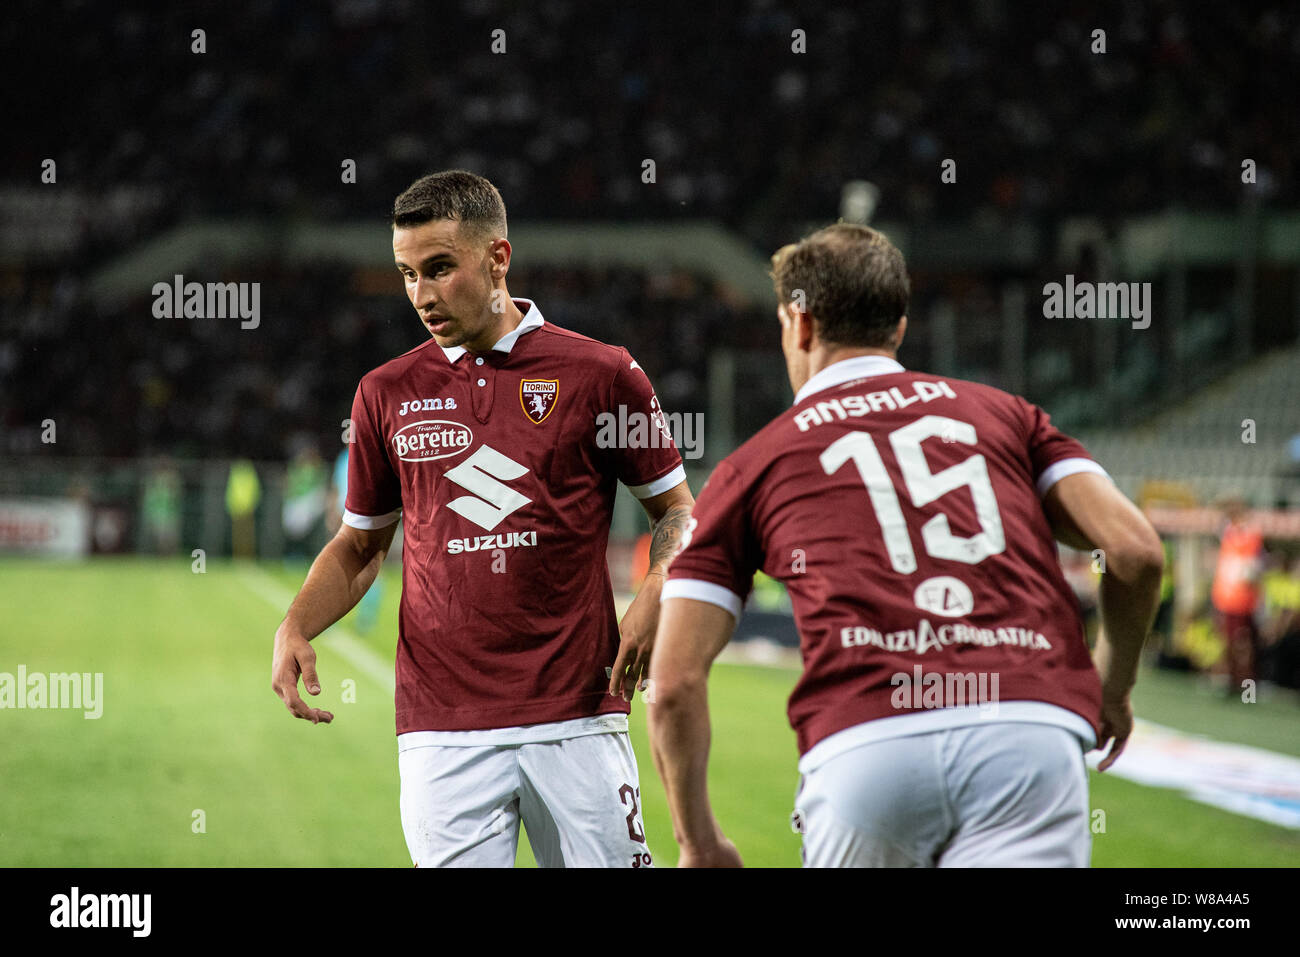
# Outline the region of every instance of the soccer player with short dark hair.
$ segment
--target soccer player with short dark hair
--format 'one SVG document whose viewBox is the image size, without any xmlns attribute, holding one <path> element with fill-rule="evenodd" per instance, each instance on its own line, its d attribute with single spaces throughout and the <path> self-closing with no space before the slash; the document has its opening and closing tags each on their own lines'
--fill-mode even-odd
<svg viewBox="0 0 1300 957">
<path fill-rule="evenodd" d="M 629 702 L 647 670 L 664 573 L 693 504 L 680 458 L 649 380 L 627 351 L 556 327 L 531 300 L 511 298 L 505 283 L 512 255 L 503 200 L 489 180 L 455 169 L 422 177 L 396 199 L 392 217 L 394 258 L 412 304 L 433 339 L 363 376 L 354 400 L 344 524 L 316 560 L 276 635 L 272 686 L 295 716 L 317 723 L 333 716 L 302 701 L 296 688 L 300 674 L 311 695 L 320 688 L 311 640 L 348 612 L 372 583 L 403 519 L 403 586 L 396 664 L 396 707 L 403 830 L 416 866 L 512 866 L 521 820 L 542 866 L 650 866 L 641 817 L 638 772 L 627 734 Z M 644 506 L 653 527 L 650 573 L 620 623 L 616 618 L 605 550 L 618 481 L 626 485 Z M 597 420 L 624 407 L 623 421 L 639 415 L 657 434 L 647 442 L 645 428 L 613 442 L 599 438 Z"/>
<path fill-rule="evenodd" d="M 683 865 L 739 865 L 740 857 L 711 814 L 706 783 L 710 735 L 706 688 L 709 666 L 729 639 L 758 569 L 786 584 L 800 634 L 803 671 L 787 707 L 801 757 L 795 813 L 808 866 L 1087 866 L 1091 849 L 1085 751 L 1114 741 L 1101 769 L 1116 761 L 1132 729 L 1129 695 L 1157 602 L 1163 555 L 1155 530 L 1078 442 L 1057 431 L 1041 408 L 985 385 L 905 370 L 894 358 L 905 334 L 909 285 L 902 254 L 877 230 L 844 224 L 824 228 L 772 257 L 782 341 L 795 404 L 719 465 L 702 491 L 661 597 L 664 605 L 651 668 L 654 697 L 648 708 L 653 754 L 666 787 Z M 1106 564 L 1100 587 L 1104 630 L 1090 659 L 1077 606 L 1057 562 L 1056 539 L 1079 549 L 1103 549 Z"/>
</svg>

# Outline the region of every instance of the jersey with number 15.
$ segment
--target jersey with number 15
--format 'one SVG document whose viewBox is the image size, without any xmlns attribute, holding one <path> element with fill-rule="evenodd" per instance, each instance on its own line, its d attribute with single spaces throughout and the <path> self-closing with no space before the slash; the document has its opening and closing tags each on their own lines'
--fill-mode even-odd
<svg viewBox="0 0 1300 957">
<path fill-rule="evenodd" d="M 804 669 L 787 709 L 802 755 L 834 733 L 871 721 L 881 733 L 922 731 L 918 711 L 952 705 L 953 676 L 971 676 L 967 691 L 994 688 L 1003 719 L 1046 721 L 1074 731 L 1086 744 L 1098 730 L 1101 688 L 1084 639 L 1078 605 L 1060 570 L 1055 543 L 1040 500 L 1053 483 L 1076 471 L 1102 471 L 1078 442 L 1057 431 L 1041 408 L 985 385 L 908 371 L 887 356 L 846 359 L 822 370 L 801 390 L 794 405 L 719 465 L 698 498 L 687 544 L 672 564 L 663 597 L 687 597 L 720 605 L 738 616 L 758 568 L 787 586 L 799 630 Z M 941 688 L 935 696 L 899 693 L 901 685 Z M 950 726 L 957 711 L 931 717 Z"/>
</svg>

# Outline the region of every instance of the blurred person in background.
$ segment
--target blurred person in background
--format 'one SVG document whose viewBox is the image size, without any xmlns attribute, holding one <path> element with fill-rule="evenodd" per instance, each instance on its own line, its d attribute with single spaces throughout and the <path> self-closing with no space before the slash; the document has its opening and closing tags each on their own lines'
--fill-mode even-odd
<svg viewBox="0 0 1300 957">
<path fill-rule="evenodd" d="M 289 559 L 302 559 L 314 554 L 318 547 L 326 506 L 328 477 L 319 454 L 314 445 L 304 443 L 288 465 L 285 477 L 285 491 L 282 509 L 282 520 L 286 539 L 285 556 Z"/>
<path fill-rule="evenodd" d="M 1226 664 L 1229 680 L 1228 695 L 1233 696 L 1241 693 L 1244 681 L 1255 681 L 1258 638 L 1255 615 L 1259 601 L 1259 584 L 1263 568 L 1264 552 L 1262 534 L 1248 522 L 1245 502 L 1235 494 L 1224 501 L 1223 508 L 1226 519 L 1221 535 L 1211 598 L 1226 645 Z"/>
<path fill-rule="evenodd" d="M 231 462 L 225 496 L 227 511 L 232 523 L 232 557 L 250 559 L 256 557 L 256 536 L 255 515 L 261 496 L 261 486 L 255 466 L 248 459 L 237 459 Z"/>
<path fill-rule="evenodd" d="M 181 502 L 182 481 L 179 473 L 170 459 L 165 457 L 159 459 L 145 480 L 141 505 L 146 549 L 158 555 L 173 555 L 177 550 L 180 539 Z"/>
<path fill-rule="evenodd" d="M 1164 566 L 1160 586 L 1159 604 L 1152 630 L 1152 637 L 1157 640 L 1158 654 L 1158 661 L 1163 665 L 1173 653 L 1175 639 L 1174 626 L 1174 586 L 1175 578 L 1174 567 L 1175 557 L 1172 539 L 1162 538 L 1162 549 L 1164 556 Z"/>
<path fill-rule="evenodd" d="M 1283 687 L 1300 690 L 1300 553 L 1288 560 L 1283 558 L 1262 577 L 1264 624 L 1262 629 L 1259 667 L 1260 677 Z"/>
</svg>

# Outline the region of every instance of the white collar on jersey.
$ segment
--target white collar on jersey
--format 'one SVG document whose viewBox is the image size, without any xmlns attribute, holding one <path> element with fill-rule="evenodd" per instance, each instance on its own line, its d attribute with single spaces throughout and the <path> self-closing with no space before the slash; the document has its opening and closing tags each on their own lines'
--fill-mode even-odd
<svg viewBox="0 0 1300 957">
<path fill-rule="evenodd" d="M 520 336 L 541 327 L 544 323 L 544 319 L 539 309 L 532 300 L 524 299 L 511 299 L 524 313 L 522 320 L 513 330 L 502 337 L 492 346 L 493 351 L 499 351 L 509 354 Z M 455 347 L 441 347 L 449 362 L 453 364 L 468 351 L 462 346 Z"/>
<path fill-rule="evenodd" d="M 905 371 L 904 367 L 894 359 L 878 355 L 854 356 L 838 361 L 824 368 L 810 378 L 794 397 L 794 404 L 798 404 L 810 395 L 856 379 Z"/>
</svg>

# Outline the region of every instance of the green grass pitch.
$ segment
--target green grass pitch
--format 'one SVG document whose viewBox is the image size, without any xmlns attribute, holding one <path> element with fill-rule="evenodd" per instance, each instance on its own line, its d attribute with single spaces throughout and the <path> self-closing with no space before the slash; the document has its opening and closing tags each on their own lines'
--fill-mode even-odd
<svg viewBox="0 0 1300 957">
<path fill-rule="evenodd" d="M 314 726 L 292 719 L 270 689 L 270 648 L 274 629 L 283 613 L 273 595 L 294 591 L 305 569 L 210 562 L 204 574 L 193 574 L 190 560 L 105 559 L 75 564 L 0 559 L 0 672 L 103 672 L 103 716 L 94 721 L 73 710 L 2 710 L 0 719 L 0 866 L 410 866 L 400 828 L 392 698 L 380 681 L 324 638 L 317 642 L 323 690 L 319 703 L 337 714 L 332 726 Z M 714 730 L 711 787 L 716 813 L 749 865 L 798 866 L 799 844 L 788 823 L 797 776 L 794 741 L 784 710 L 794 671 L 719 664 L 710 683 Z M 1093 773 L 1092 804 L 1106 810 L 1107 832 L 1093 837 L 1095 866 L 1274 866 L 1300 863 L 1300 834 L 1197 804 L 1172 793 Z M 1246 707 L 1219 699 L 1184 676 L 1146 673 L 1134 698 L 1138 715 L 1172 726 L 1300 755 L 1300 708 L 1289 697 Z M 672 865 L 676 858 L 663 792 L 649 756 L 640 702 L 631 716 L 647 834 L 658 866 Z M 387 591 L 379 623 L 361 642 L 391 667 L 399 583 L 396 570 L 386 570 Z M 355 704 L 342 701 L 344 681 L 355 682 Z M 521 841 L 520 864 L 532 864 L 525 840 Z"/>
</svg>

